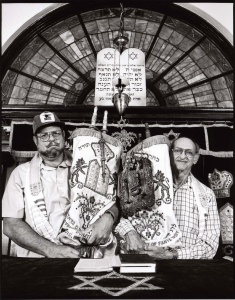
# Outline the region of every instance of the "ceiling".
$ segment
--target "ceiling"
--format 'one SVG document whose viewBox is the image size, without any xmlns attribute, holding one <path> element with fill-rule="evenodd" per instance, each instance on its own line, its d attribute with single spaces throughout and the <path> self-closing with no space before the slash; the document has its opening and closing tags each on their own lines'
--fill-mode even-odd
<svg viewBox="0 0 235 300">
<path fill-rule="evenodd" d="M 95 74 L 97 53 L 104 48 L 113 47 L 113 39 L 118 36 L 121 9 L 118 1 L 109 2 L 101 0 L 96 2 L 88 1 L 79 1 L 79 5 L 70 3 L 58 8 L 36 21 L 17 37 L 4 53 L 1 66 L 2 96 L 2 102 L 3 106 L 25 107 L 66 106 L 94 105 Z M 203 19 L 179 6 L 169 3 L 146 0 L 140 4 L 136 1 L 124 1 L 124 33 L 129 39 L 128 48 L 138 48 L 145 53 L 147 97 L 147 106 L 201 108 L 233 108 L 233 47 L 218 31 Z"/>
</svg>

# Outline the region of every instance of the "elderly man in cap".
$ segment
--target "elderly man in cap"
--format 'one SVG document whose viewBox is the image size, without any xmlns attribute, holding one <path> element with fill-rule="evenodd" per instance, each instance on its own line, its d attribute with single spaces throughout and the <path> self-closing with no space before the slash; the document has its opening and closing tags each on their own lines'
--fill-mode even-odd
<svg viewBox="0 0 235 300">
<path fill-rule="evenodd" d="M 65 151 L 65 138 L 64 125 L 54 113 L 50 112 L 45 112 L 34 117 L 33 124 L 33 140 L 37 147 L 37 152 L 31 161 L 20 165 L 14 169 L 9 179 L 2 201 L 3 232 L 17 244 L 17 256 L 22 257 L 62 257 L 75 258 L 80 256 L 79 248 L 64 244 L 58 238 L 61 229 L 70 206 L 70 192 L 69 183 L 72 158 L 69 152 Z M 108 240 L 118 209 L 114 206 L 111 210 L 112 214 L 105 214 L 97 220 L 93 227 L 90 243 L 96 244 L 101 240 Z"/>
</svg>

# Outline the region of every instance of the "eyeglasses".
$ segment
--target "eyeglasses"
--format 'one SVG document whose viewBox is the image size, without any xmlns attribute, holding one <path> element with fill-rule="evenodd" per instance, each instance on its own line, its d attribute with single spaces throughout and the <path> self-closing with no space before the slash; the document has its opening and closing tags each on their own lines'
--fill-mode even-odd
<svg viewBox="0 0 235 300">
<path fill-rule="evenodd" d="M 184 152 L 186 157 L 189 159 L 190 159 L 195 155 L 192 150 L 188 149 L 174 148 L 176 149 L 172 149 L 173 152 L 176 157 L 180 156 Z"/>
<path fill-rule="evenodd" d="M 52 132 L 48 132 L 40 134 L 37 134 L 37 135 L 40 139 L 41 141 L 45 142 L 49 141 L 51 135 L 52 137 L 53 135 L 54 140 L 55 139 L 59 138 L 62 134 L 62 131 L 54 131 Z"/>
</svg>

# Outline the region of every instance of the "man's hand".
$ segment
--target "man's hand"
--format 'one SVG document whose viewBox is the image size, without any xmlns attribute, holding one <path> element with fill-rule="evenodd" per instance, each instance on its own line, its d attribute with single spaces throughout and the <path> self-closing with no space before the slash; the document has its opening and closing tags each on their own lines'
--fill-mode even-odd
<svg viewBox="0 0 235 300">
<path fill-rule="evenodd" d="M 65 233 L 67 232 L 62 232 L 57 236 L 59 237 L 57 237 L 60 242 L 66 245 L 80 246 L 78 245 L 82 244 L 78 241 L 72 239 Z"/>
<path fill-rule="evenodd" d="M 88 235 L 90 231 L 91 232 L 91 236 L 88 238 L 87 243 L 88 244 L 99 245 L 106 244 L 108 241 L 110 237 L 112 230 L 113 223 L 114 223 L 112 215 L 104 213 L 100 218 L 82 232 Z"/>
<path fill-rule="evenodd" d="M 147 254 L 155 259 L 160 259 L 158 260 L 165 259 L 173 259 L 173 253 L 168 250 L 164 249 L 161 247 L 153 246 L 149 245 L 146 250 L 139 252 L 142 254 Z"/>
<path fill-rule="evenodd" d="M 14 218 L 4 218 L 4 233 L 12 239 L 16 243 L 20 246 L 24 248 L 39 254 L 46 257 L 57 258 L 79 258 L 79 251 L 69 246 L 65 245 L 57 245 L 50 241 L 39 235 L 26 223 L 22 219 Z"/>
<path fill-rule="evenodd" d="M 53 258 L 78 258 L 79 256 L 79 251 L 69 246 L 63 245 L 54 245 L 54 246 L 50 248 L 46 257 Z"/>
<path fill-rule="evenodd" d="M 126 251 L 130 253 L 133 252 L 140 253 L 140 251 L 144 250 L 144 246 L 145 244 L 142 240 L 140 236 L 135 230 L 131 230 L 125 235 L 126 243 Z"/>
</svg>

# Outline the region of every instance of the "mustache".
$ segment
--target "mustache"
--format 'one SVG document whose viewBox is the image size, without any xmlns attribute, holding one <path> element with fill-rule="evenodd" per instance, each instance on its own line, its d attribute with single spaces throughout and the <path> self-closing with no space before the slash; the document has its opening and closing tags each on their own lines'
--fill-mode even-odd
<svg viewBox="0 0 235 300">
<path fill-rule="evenodd" d="M 175 161 L 179 162 L 188 162 L 188 160 L 184 160 L 180 159 Z"/>
<path fill-rule="evenodd" d="M 47 148 L 49 148 L 53 146 L 59 146 L 59 143 L 54 142 L 50 142 L 46 147 Z"/>
</svg>

